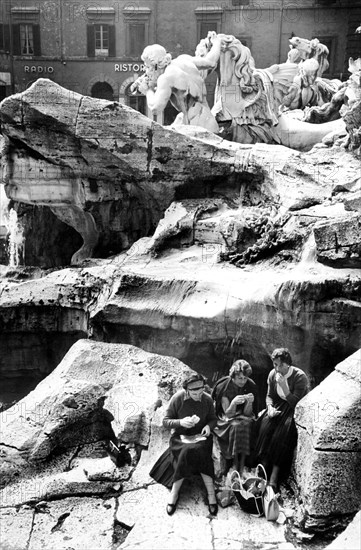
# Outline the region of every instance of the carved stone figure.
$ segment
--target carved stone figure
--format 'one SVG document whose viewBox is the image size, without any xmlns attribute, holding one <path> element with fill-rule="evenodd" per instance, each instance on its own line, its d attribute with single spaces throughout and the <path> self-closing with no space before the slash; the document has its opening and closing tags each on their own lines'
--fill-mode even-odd
<svg viewBox="0 0 361 550">
<path fill-rule="evenodd" d="M 291 110 L 296 109 L 302 109 L 308 106 L 321 106 L 331 100 L 333 96 L 342 84 L 340 80 L 336 79 L 328 80 L 330 79 L 321 78 L 323 73 L 329 68 L 328 57 L 330 50 L 316 38 L 310 40 L 297 37 L 290 38 L 290 48 L 287 61 L 289 63 L 297 63 L 299 67 L 299 72 L 295 77 L 286 96 L 283 101 L 282 106 Z"/>
<path fill-rule="evenodd" d="M 141 57 L 146 67 L 145 74 L 136 80 L 132 87 L 132 91 L 138 90 L 146 96 L 148 105 L 153 114 L 159 114 L 163 112 L 169 100 L 183 116 L 177 123 L 189 124 L 201 126 L 213 132 L 218 132 L 218 125 L 208 105 L 206 97 L 206 88 L 204 80 L 208 71 L 216 67 L 219 57 L 221 45 L 221 39 L 214 33 L 209 33 L 207 39 L 202 42 L 194 57 L 184 54 L 172 59 L 170 54 L 161 46 L 156 43 L 145 48 Z M 198 55 L 206 50 L 205 42 L 209 42 L 210 47 L 204 56 Z"/>
<path fill-rule="evenodd" d="M 229 139 L 242 143 L 253 143 L 258 142 L 277 143 L 300 150 L 307 150 L 320 141 L 329 133 L 336 130 L 345 130 L 342 121 L 336 121 L 316 126 L 296 119 L 292 116 L 280 113 L 280 107 L 295 78 L 299 73 L 299 64 L 290 62 L 273 65 L 266 69 L 256 69 L 250 50 L 232 35 L 219 34 L 218 38 L 222 41 L 217 70 L 219 78 L 215 96 L 215 103 L 212 111 L 219 123 L 228 121 L 231 126 L 231 134 Z"/>
<path fill-rule="evenodd" d="M 219 62 L 219 80 L 215 95 L 215 103 L 212 111 L 216 116 L 217 120 L 221 121 L 232 120 L 233 133 L 232 140 L 243 143 L 252 143 L 256 141 L 274 142 L 273 127 L 278 124 L 278 108 L 282 100 L 298 71 L 298 65 L 286 63 L 279 65 L 274 65 L 267 69 L 256 69 L 250 50 L 232 35 L 218 34 L 222 41 L 222 47 Z"/>
</svg>

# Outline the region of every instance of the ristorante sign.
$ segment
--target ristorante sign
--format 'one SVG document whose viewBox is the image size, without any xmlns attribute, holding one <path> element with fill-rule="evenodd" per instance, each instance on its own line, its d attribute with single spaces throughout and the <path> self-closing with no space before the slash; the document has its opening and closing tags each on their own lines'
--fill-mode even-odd
<svg viewBox="0 0 361 550">
<path fill-rule="evenodd" d="M 114 67 L 115 72 L 136 72 L 145 71 L 145 67 L 144 64 L 140 63 L 122 63 L 120 64 L 115 64 Z"/>
</svg>

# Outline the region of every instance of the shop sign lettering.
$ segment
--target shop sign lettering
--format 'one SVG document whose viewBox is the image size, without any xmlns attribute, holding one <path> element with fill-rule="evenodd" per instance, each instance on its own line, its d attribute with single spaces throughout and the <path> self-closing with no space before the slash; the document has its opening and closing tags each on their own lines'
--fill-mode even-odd
<svg viewBox="0 0 361 550">
<path fill-rule="evenodd" d="M 29 73 L 46 73 L 51 74 L 54 72 L 54 68 L 51 66 L 31 66 L 25 65 L 24 68 L 24 72 Z"/>
<path fill-rule="evenodd" d="M 145 67 L 144 64 L 132 63 L 124 63 L 122 64 L 115 64 L 114 67 L 115 72 L 124 72 L 129 71 L 136 72 L 145 71 Z"/>
</svg>

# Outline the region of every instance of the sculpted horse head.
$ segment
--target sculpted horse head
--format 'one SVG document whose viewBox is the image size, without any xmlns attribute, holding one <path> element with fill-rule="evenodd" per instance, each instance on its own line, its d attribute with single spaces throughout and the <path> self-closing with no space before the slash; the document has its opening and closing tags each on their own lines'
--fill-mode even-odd
<svg viewBox="0 0 361 550">
<path fill-rule="evenodd" d="M 288 55 L 288 60 L 292 59 L 293 62 L 298 63 L 308 59 L 315 59 L 318 63 L 317 77 L 321 77 L 324 72 L 329 68 L 328 56 L 329 52 L 328 48 L 316 38 L 310 40 L 298 37 L 293 37 L 289 40 L 290 44 L 290 51 Z"/>
</svg>

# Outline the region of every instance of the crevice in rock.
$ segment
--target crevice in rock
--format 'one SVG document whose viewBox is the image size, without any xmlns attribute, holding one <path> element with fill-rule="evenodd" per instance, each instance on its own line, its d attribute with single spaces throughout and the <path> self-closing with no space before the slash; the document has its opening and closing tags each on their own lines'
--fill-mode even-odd
<svg viewBox="0 0 361 550">
<path fill-rule="evenodd" d="M 60 529 L 61 529 L 62 526 L 66 519 L 66 518 L 70 516 L 70 512 L 65 512 L 59 516 L 57 521 L 55 525 L 51 528 L 51 531 L 52 533 Z"/>
<path fill-rule="evenodd" d="M 149 174 L 150 172 L 150 166 L 152 159 L 153 139 L 153 128 L 149 128 L 147 131 L 147 167 L 146 169 Z"/>
<path fill-rule="evenodd" d="M 77 129 L 78 121 L 80 110 L 83 100 L 84 96 L 81 96 L 80 100 L 78 104 L 78 107 L 75 119 L 74 130 L 75 136 L 77 136 Z"/>
<path fill-rule="evenodd" d="M 82 448 L 83 447 L 79 445 L 76 449 L 73 455 L 69 460 L 68 465 L 65 467 L 64 472 L 70 471 L 72 468 L 72 464 L 73 462 L 77 457 Z"/>
<path fill-rule="evenodd" d="M 32 522 L 29 534 L 28 540 L 26 544 L 25 550 L 28 550 L 30 546 L 31 539 L 34 528 L 35 522 L 36 512 L 34 508 L 33 513 Z"/>
<path fill-rule="evenodd" d="M 2 446 L 8 448 L 14 449 L 20 452 L 21 452 L 21 449 L 20 449 L 15 446 L 3 443 L 4 442 L 0 442 L 0 446 Z"/>
</svg>

